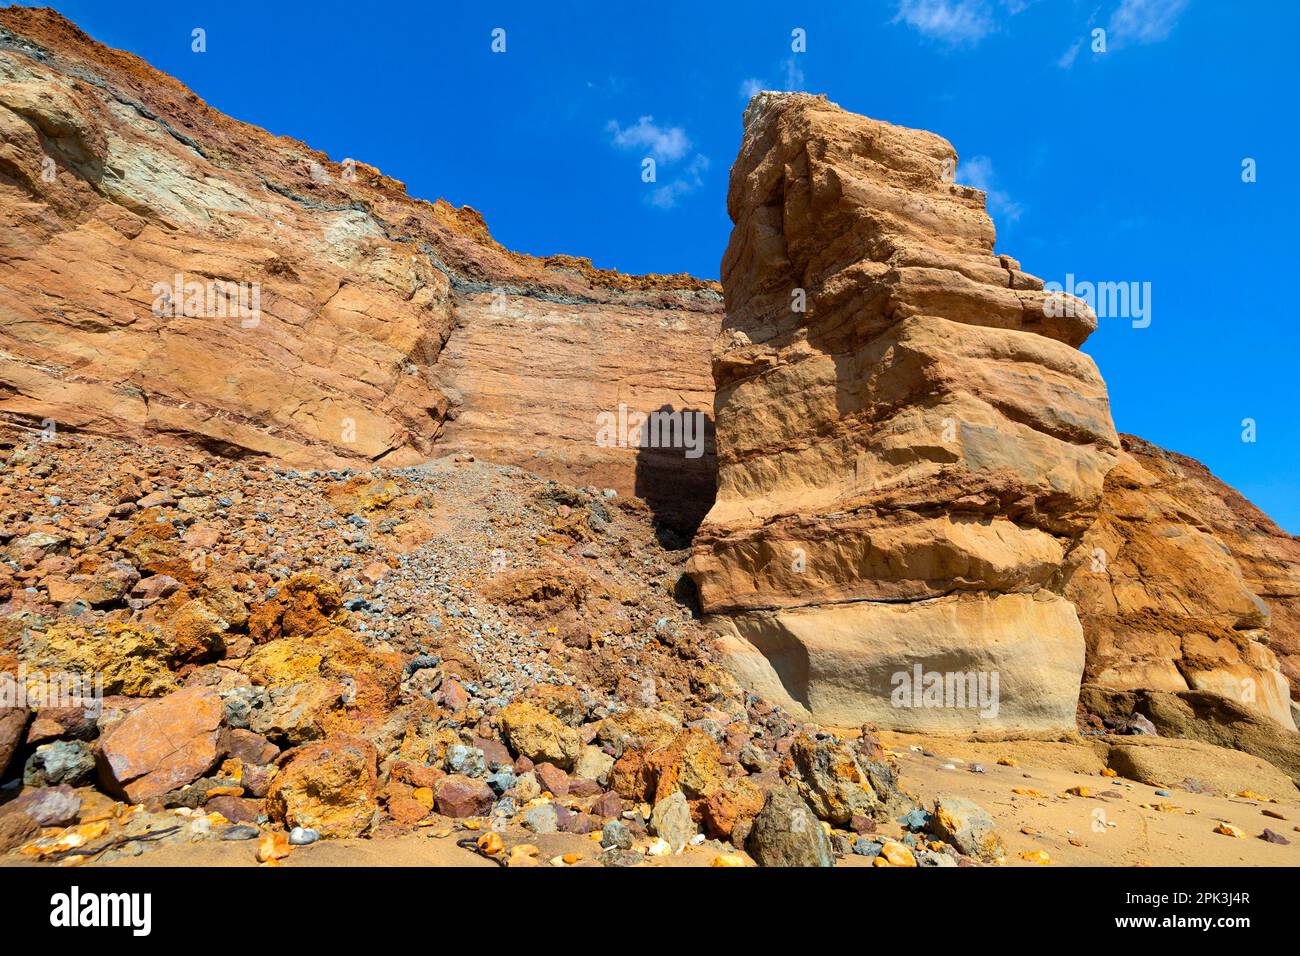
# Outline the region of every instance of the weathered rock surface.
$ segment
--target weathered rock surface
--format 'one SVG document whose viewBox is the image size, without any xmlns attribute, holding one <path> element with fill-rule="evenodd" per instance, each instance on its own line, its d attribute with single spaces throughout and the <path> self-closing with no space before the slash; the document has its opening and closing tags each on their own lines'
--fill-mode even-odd
<svg viewBox="0 0 1300 956">
<path fill-rule="evenodd" d="M 132 55 L 100 46 L 53 11 L 9 7 L 0 15 L 0 204 L 6 225 L 0 238 L 0 410 L 34 422 L 154 441 L 182 441 L 225 454 L 266 456 L 291 465 L 313 467 L 380 461 L 399 466 L 427 458 L 450 423 L 452 446 L 563 479 L 652 495 L 675 522 L 698 522 L 712 497 L 711 453 L 687 460 L 679 450 L 597 445 L 597 415 L 625 405 L 644 414 L 665 405 L 707 412 L 712 394 L 706 346 L 721 321 L 717 284 L 682 276 L 627 276 L 566 255 L 541 259 L 510 252 L 493 240 L 477 211 L 409 198 L 402 183 L 359 161 L 336 162 L 302 144 L 231 119 Z"/>
<path fill-rule="evenodd" d="M 1108 757 L 1109 766 L 1124 777 L 1157 786 L 1190 789 L 1200 786 L 1230 794 L 1245 790 L 1272 795 L 1288 796 L 1294 794 L 1296 784 L 1284 773 L 1268 762 L 1250 755 L 1196 741 L 1148 737 L 1113 738 Z"/>
<path fill-rule="evenodd" d="M 370 827 L 375 813 L 377 784 L 375 748 L 366 741 L 348 737 L 335 737 L 288 751 L 282 758 L 281 768 L 268 793 L 267 804 L 272 818 L 288 827 L 305 827 L 315 829 L 324 837 L 344 838 L 360 836 Z"/>
<path fill-rule="evenodd" d="M 194 687 L 181 690 L 160 699 L 143 704 L 116 723 L 101 738 L 99 749 L 100 775 L 106 788 L 137 803 L 161 795 L 193 782 L 212 768 L 219 758 L 223 708 L 220 698 L 208 688 Z"/>
<path fill-rule="evenodd" d="M 752 687 L 828 722 L 952 729 L 1062 730 L 1072 724 L 1083 657 L 1083 636 L 1073 608 L 1060 594 L 1065 556 L 1096 517 L 1104 477 L 1119 453 L 1104 384 L 1092 360 L 1077 349 L 1096 325 L 1086 304 L 1055 300 L 1008 256 L 997 256 L 982 192 L 950 182 L 956 152 L 940 137 L 849 114 L 819 96 L 763 93 L 751 101 L 727 200 L 734 230 L 722 267 L 727 314 L 713 362 L 719 470 L 717 500 L 696 540 L 693 569 L 705 611 L 717 616 L 736 671 Z M 892 680 L 917 664 L 926 672 L 976 671 L 1001 677 L 999 708 L 891 705 Z"/>
<path fill-rule="evenodd" d="M 1125 452 L 1107 477 L 1100 517 L 1084 536 L 1072 560 L 1076 566 L 1064 593 L 1076 605 L 1088 645 L 1086 680 L 1116 690 L 1148 690 L 1175 694 L 1199 690 L 1232 700 L 1294 732 L 1290 687 L 1282 661 L 1294 676 L 1300 637 L 1294 603 L 1300 591 L 1300 544 L 1194 461 L 1125 435 Z"/>
<path fill-rule="evenodd" d="M 1256 709 L 1232 699 L 1206 691 L 1185 691 L 1174 693 L 1156 690 L 1120 691 L 1094 684 L 1085 684 L 1080 695 L 1080 710 L 1116 722 L 1125 721 L 1135 714 L 1148 719 L 1160 737 L 1198 741 L 1262 758 L 1291 777 L 1300 787 L 1300 733 L 1289 730 Z"/>
<path fill-rule="evenodd" d="M 931 824 L 935 834 L 951 843 L 965 854 L 984 860 L 995 860 L 1005 854 L 1005 847 L 989 813 L 975 802 L 965 798 L 952 795 L 942 795 L 935 800 Z"/>
<path fill-rule="evenodd" d="M 830 842 L 815 815 L 801 799 L 787 788 L 777 787 L 768 792 L 763 807 L 755 817 L 746 842 L 747 851 L 762 867 L 829 867 L 834 865 L 834 857 Z"/>
</svg>

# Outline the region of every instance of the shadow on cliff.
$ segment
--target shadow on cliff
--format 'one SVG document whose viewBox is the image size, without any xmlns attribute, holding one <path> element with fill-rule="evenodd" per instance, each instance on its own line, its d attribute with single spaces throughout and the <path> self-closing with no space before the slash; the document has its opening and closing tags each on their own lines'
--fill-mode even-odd
<svg viewBox="0 0 1300 956">
<path fill-rule="evenodd" d="M 635 472 L 635 494 L 647 503 L 652 513 L 656 535 L 665 548 L 676 550 L 688 547 L 705 515 L 712 506 L 716 492 L 716 465 L 713 415 L 697 409 L 676 409 L 666 404 L 651 412 L 643 429 L 637 452 Z"/>
</svg>

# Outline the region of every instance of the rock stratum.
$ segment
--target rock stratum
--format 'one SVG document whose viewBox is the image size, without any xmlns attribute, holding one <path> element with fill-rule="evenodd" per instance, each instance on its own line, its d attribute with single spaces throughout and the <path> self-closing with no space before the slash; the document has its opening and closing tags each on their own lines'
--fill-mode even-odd
<svg viewBox="0 0 1300 956">
<path fill-rule="evenodd" d="M 685 276 L 628 276 L 571 256 L 533 257 L 503 248 L 474 209 L 412 198 L 394 178 L 229 118 L 135 56 L 99 45 L 51 10 L 0 9 L 0 373 L 0 546 L 0 669 L 89 670 L 107 677 L 108 708 L 95 719 L 50 708 L 0 707 L 0 773 L 25 777 L 23 820 L 0 807 L 0 846 L 18 846 L 79 792 L 95 827 L 101 798 L 148 805 L 149 819 L 209 805 L 227 821 L 311 826 L 328 838 L 493 815 L 547 836 L 605 827 L 609 862 L 705 834 L 761 861 L 814 863 L 885 852 L 868 834 L 907 807 L 874 730 L 1081 739 L 1134 779 L 1176 784 L 1201 762 L 1236 783 L 1268 763 L 1300 780 L 1291 683 L 1300 677 L 1300 543 L 1194 461 L 1115 431 L 1102 374 L 1081 348 L 1097 322 L 1085 304 L 1052 293 L 996 245 L 982 192 L 953 182 L 957 153 L 942 137 L 850 114 L 819 96 L 761 93 L 750 104 L 726 202 L 735 225 L 718 284 Z M 637 442 L 625 413 L 699 414 L 700 454 Z M 840 829 L 830 840 L 789 838 L 805 810 Z M 984 853 L 951 828 L 936 832 L 960 857 Z M 692 531 L 689 570 L 708 629 L 700 626 L 683 574 Z M 1131 737 L 1149 728 L 1180 743 Z"/>
<path fill-rule="evenodd" d="M 718 497 L 697 538 L 694 567 L 706 612 L 718 615 L 737 666 L 768 693 L 830 724 L 873 721 L 906 728 L 991 726 L 1009 730 L 1057 730 L 1072 726 L 1086 643 L 1074 605 L 1062 595 L 1070 554 L 1099 513 L 1104 481 L 1120 453 L 1104 384 L 1094 362 L 1078 349 L 1097 322 L 1082 302 L 1071 317 L 1050 318 L 1043 283 L 993 251 L 995 234 L 980 191 L 951 182 L 957 154 L 942 138 L 847 113 L 822 97 L 772 94 L 751 101 L 727 201 L 735 227 L 722 265 L 727 317 L 713 360 L 718 451 Z M 896 705 L 897 674 L 910 678 L 917 664 L 924 673 L 999 675 L 997 716 L 962 707 Z"/>
<path fill-rule="evenodd" d="M 708 410 L 712 395 L 707 352 L 697 347 L 719 327 L 721 307 L 715 284 L 685 276 L 626 276 L 568 256 L 537 258 L 508 251 L 495 242 L 475 210 L 410 198 L 401 183 L 358 161 L 337 162 L 293 140 L 232 120 L 138 58 L 97 44 L 52 11 L 9 7 L 0 13 L 0 345 L 0 412 L 67 429 L 186 444 L 308 468 L 426 461 L 436 446 L 492 456 L 549 475 L 631 492 L 656 488 L 667 519 L 689 526 L 708 508 L 712 479 L 711 451 L 685 463 L 665 450 L 596 445 L 596 415 L 626 406 L 644 413 L 660 408 Z"/>
<path fill-rule="evenodd" d="M 1112 690 L 1206 691 L 1295 730 L 1283 662 L 1294 669 L 1295 540 L 1194 462 L 1115 433 L 1102 376 L 1080 348 L 1097 323 L 1087 304 L 1050 291 L 1009 256 L 994 254 L 995 233 L 980 191 L 953 182 L 957 153 L 940 137 L 850 114 L 819 96 L 763 93 L 750 102 L 727 201 L 734 227 L 722 268 L 727 318 L 713 351 L 718 462 L 718 496 L 696 539 L 692 569 L 731 666 L 746 684 L 793 711 L 836 726 L 867 722 L 902 730 L 1054 732 L 1073 728 L 1081 679 Z M 997 675 L 996 708 L 978 699 L 978 679 Z M 920 691 L 932 674 L 944 682 L 936 699 Z"/>
</svg>

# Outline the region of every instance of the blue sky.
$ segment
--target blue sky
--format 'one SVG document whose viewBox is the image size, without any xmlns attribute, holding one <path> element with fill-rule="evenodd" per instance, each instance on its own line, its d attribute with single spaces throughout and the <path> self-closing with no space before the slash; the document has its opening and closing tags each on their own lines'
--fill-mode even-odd
<svg viewBox="0 0 1300 956">
<path fill-rule="evenodd" d="M 1150 283 L 1150 325 L 1136 329 L 1128 318 L 1105 318 L 1087 346 L 1108 382 L 1117 428 L 1196 457 L 1262 507 L 1289 532 L 1300 532 L 1300 416 L 1294 396 L 1299 335 L 1291 292 L 1300 161 L 1295 116 L 1300 3 L 1212 0 L 892 0 L 817 3 L 562 3 L 299 2 L 124 2 L 50 0 L 96 39 L 142 56 L 233 116 L 302 140 L 336 158 L 356 157 L 407 183 L 411 194 L 475 206 L 504 245 L 535 254 L 571 253 L 630 272 L 687 272 L 715 279 L 730 230 L 724 198 L 747 92 L 753 88 L 804 89 L 873 117 L 935 131 L 953 142 L 963 160 L 957 179 L 988 189 L 1001 250 L 1044 279 Z M 657 182 L 642 183 L 641 159 L 657 158 Z M 207 52 L 191 52 L 191 30 L 206 30 Z M 491 52 L 493 29 L 505 29 L 505 53 Z M 1242 442 L 1243 419 L 1255 420 L 1256 441 Z M 1242 182 L 1242 162 L 1255 160 L 1256 182 Z M 794 29 L 805 31 L 806 51 L 791 52 Z M 1106 51 L 1094 52 L 1096 29 L 1105 30 Z"/>
</svg>

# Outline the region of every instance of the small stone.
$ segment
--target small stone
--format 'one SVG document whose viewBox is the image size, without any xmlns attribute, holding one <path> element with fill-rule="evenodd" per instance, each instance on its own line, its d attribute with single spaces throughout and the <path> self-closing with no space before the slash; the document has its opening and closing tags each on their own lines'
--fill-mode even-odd
<svg viewBox="0 0 1300 956">
<path fill-rule="evenodd" d="M 288 856 L 292 851 L 292 847 L 282 832 L 268 833 L 259 842 L 256 857 L 260 863 L 271 863 Z"/>
<path fill-rule="evenodd" d="M 878 860 L 882 859 L 888 862 L 890 866 L 903 867 L 917 867 L 917 861 L 911 850 L 902 844 L 894 841 L 886 841 L 882 844 Z"/>
<path fill-rule="evenodd" d="M 528 809 L 524 815 L 524 826 L 538 834 L 545 834 L 559 832 L 559 820 L 558 809 L 554 803 L 547 803 Z"/>
<path fill-rule="evenodd" d="M 227 828 L 220 834 L 220 839 L 226 841 L 245 841 L 255 839 L 259 836 L 259 831 L 257 827 L 247 824 L 238 824 Z"/>
<path fill-rule="evenodd" d="M 1290 840 L 1271 830 L 1272 829 L 1265 828 L 1260 835 L 1260 839 L 1270 843 L 1281 845 L 1290 845 Z"/>
<path fill-rule="evenodd" d="M 1223 835 L 1230 836 L 1236 838 L 1242 838 L 1246 835 L 1241 829 L 1231 824 L 1222 822 L 1214 828 L 1213 832 Z"/>
<path fill-rule="evenodd" d="M 656 803 L 651 815 L 651 825 L 652 831 L 670 844 L 673 853 L 679 853 L 697 832 L 695 824 L 691 817 L 690 808 L 685 796 L 680 790 L 676 790 Z"/>
<path fill-rule="evenodd" d="M 291 830 L 288 839 L 289 845 L 298 846 L 303 846 L 312 844 L 320 840 L 321 835 L 316 829 L 297 826 Z"/>
<path fill-rule="evenodd" d="M 65 741 L 61 740 L 39 746 L 25 764 L 23 772 L 23 784 L 30 787 L 49 787 L 61 784 L 76 786 L 88 782 L 95 771 L 95 760 L 90 744 L 77 740 Z"/>
<path fill-rule="evenodd" d="M 631 849 L 633 844 L 632 834 L 624 823 L 617 820 L 612 820 L 606 824 L 602 830 L 601 846 L 606 848 Z"/>
<path fill-rule="evenodd" d="M 501 854 L 504 850 L 504 845 L 502 839 L 499 834 L 494 831 L 490 831 L 480 836 L 476 842 L 476 845 L 481 853 L 490 856 L 495 856 Z"/>
</svg>

